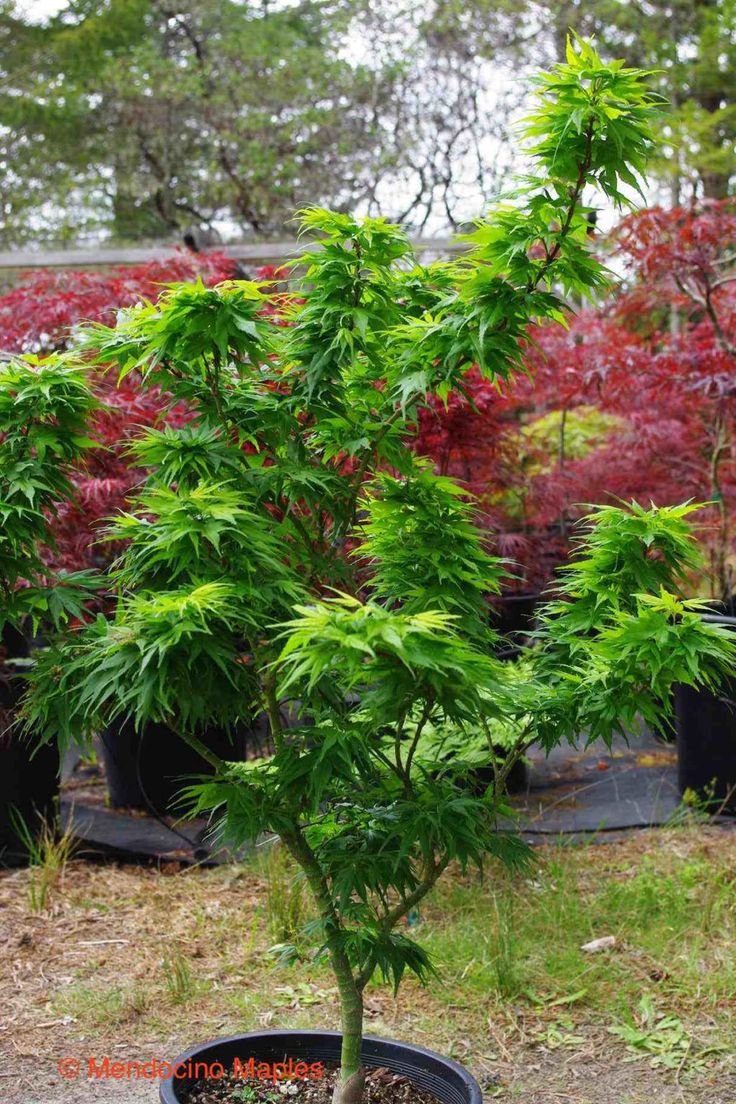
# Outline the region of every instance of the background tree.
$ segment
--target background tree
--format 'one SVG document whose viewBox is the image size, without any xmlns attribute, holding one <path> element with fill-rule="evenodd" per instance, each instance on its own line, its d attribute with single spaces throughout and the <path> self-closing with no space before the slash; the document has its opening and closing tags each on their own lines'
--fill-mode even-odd
<svg viewBox="0 0 736 1104">
<path fill-rule="evenodd" d="M 387 216 L 414 229 L 452 227 L 474 217 L 511 169 L 509 122 L 522 113 L 533 65 L 560 60 L 570 25 L 596 36 L 604 55 L 628 54 L 638 66 L 658 70 L 657 83 L 671 105 L 655 174 L 679 204 L 696 194 L 720 198 L 728 194 L 736 169 L 736 9 L 734 0 L 566 1 L 426 0 L 302 0 L 297 4 L 251 0 L 119 0 L 68 0 L 59 15 L 38 26 L 28 21 L 16 0 L 0 0 L 0 153 L 7 167 L 0 188 L 4 241 L 105 233 L 119 239 L 178 237 L 191 227 L 270 235 L 283 231 L 292 208 L 311 202 Z"/>
<path fill-rule="evenodd" d="M 0 2 L 1 152 L 7 166 L 1 194 L 5 240 L 107 233 L 118 239 L 175 237 L 191 226 L 272 236 L 283 231 L 293 208 L 320 201 L 340 210 L 360 208 L 421 227 L 435 214 L 445 226 L 474 215 L 500 178 L 488 135 L 502 133 L 503 118 L 487 99 L 488 67 L 455 42 L 433 33 L 424 5 L 365 4 L 364 0 L 303 0 L 295 5 L 261 0 L 114 0 L 102 6 L 90 0 L 68 0 L 59 14 L 39 26 L 29 22 L 12 0 Z"/>
<path fill-rule="evenodd" d="M 732 0 L 588 0 L 527 0 L 518 5 L 507 0 L 437 0 L 431 19 L 435 34 L 459 48 L 462 43 L 471 56 L 493 63 L 514 65 L 517 87 L 520 75 L 545 58 L 550 62 L 564 58 L 565 40 L 571 26 L 587 36 L 594 36 L 604 56 L 625 55 L 642 68 L 658 70 L 655 82 L 671 107 L 661 136 L 666 139 L 652 172 L 671 188 L 674 203 L 685 202 L 694 194 L 720 199 L 728 195 L 736 172 L 736 6 Z"/>
<path fill-rule="evenodd" d="M 433 456 L 442 472 L 465 481 L 482 500 L 502 552 L 520 563 L 523 582 L 536 588 L 547 582 L 567 554 L 572 524 L 590 502 L 609 502 L 615 497 L 673 504 L 686 497 L 712 503 L 701 515 L 701 537 L 710 557 L 710 577 L 690 580 L 694 590 L 730 601 L 734 591 L 734 510 L 736 506 L 736 348 L 732 337 L 736 323 L 736 214 L 733 201 L 710 201 L 685 208 L 649 209 L 627 217 L 611 239 L 626 277 L 616 296 L 603 306 L 589 306 L 573 316 L 567 331 L 555 326 L 541 326 L 525 357 L 530 374 L 495 388 L 475 372 L 468 375 L 467 395 L 456 395 L 421 412 L 416 448 Z"/>
<path fill-rule="evenodd" d="M 383 73 L 348 61 L 345 44 L 351 6 L 339 0 L 306 0 L 295 6 L 235 0 L 114 0 L 102 6 L 92 0 L 70 0 L 58 15 L 39 26 L 31 24 L 6 3 L 0 19 L 0 68 L 4 76 L 0 111 L 7 168 L 4 199 L 5 238 L 106 228 L 119 239 L 176 235 L 192 224 L 210 227 L 225 218 L 244 231 L 271 233 L 280 230 L 294 207 L 319 200 L 340 206 L 354 202 L 382 170 L 393 149 L 384 151 L 375 113 L 387 91 Z"/>
<path fill-rule="evenodd" d="M 527 89 L 509 81 L 501 46 L 517 39 L 511 28 L 502 29 L 495 58 L 477 50 L 477 34 L 469 20 L 463 21 L 461 32 L 441 18 L 443 4 L 409 0 L 399 5 L 391 0 L 366 0 L 355 7 L 356 40 L 369 44 L 365 59 L 393 74 L 392 85 L 380 108 L 384 148 L 393 148 L 393 170 L 377 180 L 366 198 L 366 209 L 373 214 L 383 214 L 418 231 L 452 228 L 476 218 L 485 203 L 498 195 L 513 167 L 509 124 Z"/>
</svg>

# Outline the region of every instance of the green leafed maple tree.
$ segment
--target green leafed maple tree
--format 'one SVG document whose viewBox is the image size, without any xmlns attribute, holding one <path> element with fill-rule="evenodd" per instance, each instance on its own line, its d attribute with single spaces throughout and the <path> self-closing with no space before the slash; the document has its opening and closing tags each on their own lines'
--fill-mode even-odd
<svg viewBox="0 0 736 1104">
<path fill-rule="evenodd" d="M 9 629 L 29 638 L 43 625 L 47 630 L 60 627 L 70 618 L 81 616 L 95 581 L 90 572 L 61 573 L 54 579 L 48 565 L 48 553 L 55 542 L 50 517 L 64 508 L 74 499 L 73 468 L 94 443 L 87 435 L 89 416 L 97 407 L 84 364 L 60 353 L 43 357 L 11 357 L 0 365 L 0 633 Z"/>
<path fill-rule="evenodd" d="M 215 776 L 189 787 L 185 799 L 237 845 L 266 833 L 278 836 L 303 871 L 320 917 L 307 934 L 335 971 L 342 1017 L 342 1057 L 334 1104 L 357 1104 L 365 1094 L 361 1052 L 364 989 L 377 974 L 398 987 L 407 970 L 425 979 L 434 969 L 427 953 L 401 925 L 451 863 L 482 869 L 491 856 L 513 867 L 529 857 L 523 841 L 500 827 L 507 774 L 532 741 L 548 747 L 583 734 L 607 739 L 634 723 L 637 712 L 654 725 L 667 710 L 672 682 L 712 685 L 734 664 L 735 647 L 725 631 L 700 619 L 697 604 L 680 598 L 680 583 L 697 559 L 688 506 L 675 509 L 624 507 L 595 510 L 581 531 L 580 546 L 544 616 L 539 640 L 519 668 L 496 658 L 486 599 L 498 589 L 507 567 L 490 553 L 475 502 L 413 454 L 408 442 L 420 407 L 463 390 L 466 372 L 475 364 L 490 379 L 506 379 L 521 368 L 523 346 L 536 322 L 566 317 L 565 295 L 598 293 L 608 276 L 590 249 L 587 196 L 594 188 L 617 204 L 639 184 L 652 143 L 653 99 L 644 73 L 602 62 L 589 44 L 573 40 L 566 62 L 539 77 L 537 107 L 527 125 L 536 173 L 477 226 L 461 259 L 421 267 L 403 233 L 389 223 L 316 209 L 301 212 L 303 231 L 316 239 L 297 271 L 292 295 L 253 283 L 173 287 L 157 302 L 122 312 L 114 328 L 89 327 L 79 346 L 190 407 L 192 418 L 182 430 L 150 431 L 133 446 L 136 462 L 149 465 L 148 481 L 109 535 L 127 543 L 108 582 L 118 593 L 115 616 L 89 624 L 38 659 L 27 721 L 47 735 L 71 738 L 117 718 L 166 722 L 211 762 Z M 224 763 L 207 748 L 206 726 L 240 723 L 263 711 L 269 716 L 275 751 L 268 759 Z M 492 784 L 477 785 L 477 735 L 486 737 Z M 500 722 L 516 732 L 501 754 L 494 734 Z M 282 706 L 297 714 L 297 724 L 284 726 Z M 297 947 L 283 946 L 283 958 L 298 957 Z M 443 731 L 455 751 L 443 755 Z"/>
</svg>

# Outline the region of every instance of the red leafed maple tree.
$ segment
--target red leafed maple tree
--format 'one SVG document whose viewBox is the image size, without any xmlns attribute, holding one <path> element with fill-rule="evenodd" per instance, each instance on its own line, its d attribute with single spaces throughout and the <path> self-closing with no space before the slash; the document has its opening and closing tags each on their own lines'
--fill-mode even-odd
<svg viewBox="0 0 736 1104">
<path fill-rule="evenodd" d="M 42 270 L 25 274 L 18 285 L 0 296 L 0 353 L 47 353 L 65 348 L 74 325 L 84 321 L 113 322 L 116 311 L 144 299 L 155 301 L 166 284 L 200 278 L 209 286 L 233 277 L 235 263 L 221 253 L 195 254 L 180 249 L 164 259 L 139 265 L 89 271 L 69 270 Z M 90 434 L 102 447 L 91 450 L 76 479 L 76 502 L 63 509 L 53 524 L 57 547 L 48 553 L 50 568 L 79 569 L 114 554 L 114 547 L 95 544 L 100 521 L 120 509 L 130 488 L 141 478 L 124 454 L 127 443 L 141 428 L 159 422 L 163 406 L 154 390 L 140 390 L 135 374 L 128 375 L 119 386 L 116 372 L 97 371 L 96 390 L 106 405 L 95 417 Z"/>
<path fill-rule="evenodd" d="M 589 504 L 609 501 L 614 497 L 669 504 L 690 497 L 714 503 L 702 520 L 711 557 L 712 594 L 728 598 L 733 592 L 734 511 L 736 500 L 736 203 L 722 200 L 688 208 L 644 210 L 624 220 L 612 238 L 627 275 L 620 294 L 604 309 L 585 308 L 575 315 L 568 330 L 550 326 L 537 332 L 536 343 L 527 349 L 529 377 L 499 391 L 475 376 L 466 399 L 455 399 L 446 410 L 439 406 L 421 419 L 417 448 L 432 455 L 442 469 L 463 480 L 488 505 L 501 550 L 519 563 L 520 586 L 534 588 L 545 583 L 566 554 L 571 524 Z"/>
<path fill-rule="evenodd" d="M 679 440 L 671 458 L 670 483 L 677 482 L 679 498 L 683 487 L 691 487 L 693 495 L 712 501 L 709 545 L 714 596 L 730 601 L 734 591 L 734 512 L 736 496 L 736 201 L 707 201 L 691 208 L 652 209 L 626 219 L 615 236 L 637 279 L 620 299 L 618 312 L 623 324 L 642 333 L 652 357 L 650 396 L 666 415 L 678 423 Z"/>
</svg>

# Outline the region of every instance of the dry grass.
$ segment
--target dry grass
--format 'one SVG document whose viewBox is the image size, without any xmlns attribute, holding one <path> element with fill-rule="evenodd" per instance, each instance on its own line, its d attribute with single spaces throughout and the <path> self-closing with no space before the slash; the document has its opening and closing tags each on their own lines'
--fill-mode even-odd
<svg viewBox="0 0 736 1104">
<path fill-rule="evenodd" d="M 455 873 L 422 912 L 420 932 L 441 963 L 443 979 L 424 991 L 410 982 L 396 1001 L 385 987 L 372 987 L 367 1000 L 368 1030 L 429 1045 L 464 1060 L 484 1082 L 489 1099 L 522 1100 L 527 1104 L 696 1104 L 731 1104 L 736 1098 L 736 1060 L 733 1043 L 736 1020 L 736 834 L 710 827 L 647 832 L 591 848 L 544 848 L 535 875 L 513 885 L 503 875 L 481 886 Z M 0 875 L 0 931 L 5 942 L 0 962 L 0 1101 L 5 1104 L 111 1099 L 130 1104 L 156 1100 L 154 1085 L 64 1083 L 54 1068 L 63 1056 L 170 1057 L 190 1042 L 263 1026 L 336 1026 L 335 989 L 327 971 L 275 968 L 267 953 L 276 933 L 301 913 L 302 899 L 290 895 L 288 870 L 263 857 L 244 866 L 208 870 L 95 865 L 73 860 L 47 911 L 35 914 L 28 905 L 28 870 Z M 607 933 L 617 936 L 615 951 L 593 956 L 579 950 L 582 942 Z"/>
</svg>

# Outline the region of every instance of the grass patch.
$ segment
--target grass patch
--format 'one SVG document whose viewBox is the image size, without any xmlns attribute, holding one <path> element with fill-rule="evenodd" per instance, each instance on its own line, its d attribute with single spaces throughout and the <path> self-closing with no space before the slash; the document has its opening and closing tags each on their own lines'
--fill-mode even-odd
<svg viewBox="0 0 736 1104">
<path fill-rule="evenodd" d="M 69 832 L 58 832 L 53 820 L 43 820 L 38 827 L 29 824 L 11 808 L 11 817 L 18 837 L 28 856 L 29 877 L 27 884 L 28 906 L 33 913 L 41 913 L 49 907 L 55 890 L 63 885 L 66 869 L 76 849 L 76 844 Z"/>
<path fill-rule="evenodd" d="M 63 1017 L 69 1017 L 86 1029 L 102 1029 L 117 1028 L 144 1016 L 151 1005 L 151 995 L 146 988 L 139 984 L 128 986 L 113 986 L 109 988 L 94 988 L 84 983 L 67 989 L 53 1002 L 52 1009 Z"/>
<path fill-rule="evenodd" d="M 485 1014 L 502 1018 L 512 1006 L 518 1019 L 543 1018 L 547 1022 L 535 1035 L 550 1049 L 573 1042 L 577 1025 L 584 1022 L 604 1026 L 626 1045 L 630 1056 L 646 1058 L 665 1068 L 689 1068 L 707 1056 L 733 1055 L 736 1003 L 736 876 L 733 869 L 733 840 L 724 835 L 723 846 L 692 847 L 692 831 L 682 828 L 657 835 L 658 847 L 635 839 L 627 846 L 555 847 L 544 849 L 532 874 L 517 876 L 495 871 L 485 884 L 461 877 L 449 882 L 440 900 L 435 896 L 423 916 L 422 938 L 439 962 L 444 983 L 434 990 L 437 999 L 466 1010 L 471 1022 Z M 606 936 L 616 938 L 614 947 L 597 953 L 585 953 L 584 944 Z"/>
<path fill-rule="evenodd" d="M 412 920 L 437 961 L 441 977 L 424 990 L 410 980 L 397 1001 L 387 986 L 372 985 L 366 993 L 367 1031 L 412 1040 L 454 1055 L 482 1077 L 490 1070 L 495 1078 L 488 1099 L 558 1101 L 570 1062 L 600 1062 L 586 1095 L 575 1081 L 575 1104 L 667 1103 L 683 1098 L 720 1104 L 719 1087 L 733 1079 L 736 1100 L 736 960 L 736 833 L 697 826 L 646 832 L 607 845 L 541 847 L 536 866 L 524 876 L 511 876 L 493 865 L 482 883 L 455 870 Z M 36 1024 L 65 1019 L 54 1031 L 58 1053 L 76 1053 L 74 1038 L 84 1036 L 86 1049 L 123 1043 L 133 1047 L 181 1033 L 181 1044 L 262 1026 L 337 1027 L 334 981 L 328 971 L 313 964 L 277 967 L 269 948 L 294 934 L 311 909 L 287 860 L 273 848 L 240 867 L 160 873 L 151 868 L 89 866 L 73 860 L 54 893 L 54 906 L 41 914 L 30 912 L 28 870 L 0 876 L 0 905 L 19 948 L 0 967 L 11 1001 L 10 1018 L 33 1038 Z M 614 948 L 591 955 L 581 945 L 603 936 L 615 936 Z M 613 1088 L 605 1089 L 604 1070 L 612 1070 Z M 531 1093 L 535 1076 L 543 1086 Z M 10 962 L 20 962 L 11 978 Z"/>
<path fill-rule="evenodd" d="M 302 873 L 281 844 L 270 845 L 260 861 L 266 877 L 265 910 L 267 927 L 274 944 L 298 943 L 303 928 L 313 913 L 314 908 Z"/>
<path fill-rule="evenodd" d="M 183 1004 L 190 1000 L 195 994 L 197 987 L 190 965 L 185 955 L 177 948 L 171 954 L 164 957 L 162 964 L 163 975 L 165 987 L 172 1002 L 176 1004 Z"/>
<path fill-rule="evenodd" d="M 638 854 L 603 846 L 552 848 L 543 853 L 532 875 L 523 877 L 497 872 L 485 885 L 459 878 L 425 911 L 423 936 L 443 968 L 448 996 L 459 988 L 496 1000 L 527 999 L 533 1004 L 547 1004 L 574 999 L 601 1013 L 617 1014 L 634 1006 L 644 992 L 667 994 L 703 1008 L 713 1008 L 736 995 L 736 965 L 731 950 L 736 933 L 736 890 L 730 849 L 685 855 L 678 848 L 687 835 L 673 831 L 660 837 L 665 846 Z M 589 941 L 612 935 L 617 942 L 612 950 L 590 955 L 581 949 Z"/>
</svg>

